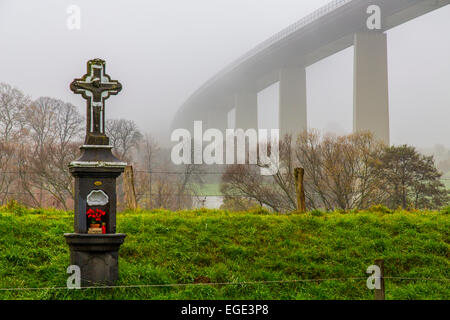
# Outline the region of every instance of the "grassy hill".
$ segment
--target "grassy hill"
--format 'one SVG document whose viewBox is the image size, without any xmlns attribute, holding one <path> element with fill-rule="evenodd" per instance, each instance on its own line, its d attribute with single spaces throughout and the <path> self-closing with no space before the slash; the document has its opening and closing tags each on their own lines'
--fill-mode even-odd
<svg viewBox="0 0 450 320">
<path fill-rule="evenodd" d="M 120 250 L 120 285 L 165 284 L 198 284 L 188 286 L 68 290 L 64 289 L 18 290 L 0 290 L 0 299 L 256 299 L 373 299 L 373 292 L 367 289 L 365 269 L 377 258 L 385 258 L 386 276 L 410 278 L 450 278 L 449 245 L 450 214 L 434 212 L 390 212 L 381 208 L 375 208 L 371 212 L 333 213 L 314 212 L 306 214 L 281 215 L 258 211 L 239 213 L 205 210 L 175 212 L 161 211 L 120 213 L 118 219 L 118 231 L 129 234 Z M 0 209 L 0 288 L 65 287 L 67 276 L 65 272 L 69 262 L 69 252 L 62 233 L 73 231 L 72 213 L 49 210 L 27 210 L 18 206 Z M 432 281 L 400 279 L 386 279 L 386 299 L 450 299 L 450 286 L 448 281 Z M 362 278 L 344 280 L 274 283 L 269 281 L 332 278 Z M 205 285 L 199 283 L 249 282 L 251 281 L 267 281 L 266 283 Z"/>
</svg>

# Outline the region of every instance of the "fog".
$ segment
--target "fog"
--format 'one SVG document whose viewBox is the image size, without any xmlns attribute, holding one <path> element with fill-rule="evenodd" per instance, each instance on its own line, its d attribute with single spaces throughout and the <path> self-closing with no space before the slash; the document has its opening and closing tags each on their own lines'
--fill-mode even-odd
<svg viewBox="0 0 450 320">
<path fill-rule="evenodd" d="M 170 122 L 176 111 L 193 92 L 217 72 L 262 41 L 328 2 L 328 0 L 192 0 L 107 1 L 50 0 L 0 0 L 0 81 L 11 84 L 34 98 L 49 96 L 73 103 L 84 115 L 85 101 L 69 90 L 69 82 L 86 73 L 86 61 L 93 58 L 106 59 L 107 74 L 123 83 L 123 91 L 117 96 L 111 97 L 106 104 L 106 115 L 110 118 L 127 118 L 136 121 L 142 131 L 150 132 L 163 140 L 168 140 Z M 450 147 L 450 128 L 449 124 L 450 114 L 450 5 L 388 31 L 391 142 L 395 144 L 408 143 L 423 147 L 441 144 Z M 342 133 L 352 132 L 353 77 L 353 50 L 350 48 L 308 67 L 308 127 Z M 262 112 L 260 123 L 264 124 L 273 119 L 275 87 L 263 91 L 258 98 Z M 66 23 L 68 17 L 67 8 L 73 4 L 81 8 L 81 30 L 69 30 Z"/>
</svg>

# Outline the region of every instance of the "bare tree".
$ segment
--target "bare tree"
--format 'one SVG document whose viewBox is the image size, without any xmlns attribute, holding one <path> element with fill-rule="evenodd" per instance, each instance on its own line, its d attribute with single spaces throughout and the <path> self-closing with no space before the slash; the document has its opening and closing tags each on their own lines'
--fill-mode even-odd
<svg viewBox="0 0 450 320">
<path fill-rule="evenodd" d="M 203 185 L 202 173 L 204 172 L 202 165 L 188 164 L 183 166 L 183 171 L 178 174 L 175 182 L 176 190 L 176 209 L 180 210 L 181 209 L 186 208 L 186 197 L 188 196 L 192 197 L 197 196 L 197 187 Z"/>
<path fill-rule="evenodd" d="M 67 208 L 67 202 L 72 196 L 72 178 L 67 169 L 67 165 L 79 154 L 78 147 L 81 142 L 81 132 L 83 119 L 74 106 L 57 99 L 42 97 L 32 102 L 23 93 L 9 85 L 0 83 L 0 202 L 16 199 L 30 206 L 52 205 Z"/>
<path fill-rule="evenodd" d="M 17 180 L 16 169 L 15 164 L 18 157 L 17 145 L 21 137 L 24 137 L 25 131 L 23 128 L 24 118 L 23 113 L 26 107 L 29 102 L 29 98 L 25 96 L 22 92 L 17 89 L 13 88 L 8 84 L 0 83 L 0 203 L 4 203 L 10 199 L 20 196 L 17 192 L 12 190 Z"/>
<path fill-rule="evenodd" d="M 78 148 L 81 136 L 83 119 L 74 106 L 59 100 L 46 97 L 41 97 L 31 104 L 26 113 L 26 124 L 30 129 L 31 151 L 26 162 L 26 168 L 32 175 L 33 179 L 28 179 L 23 185 L 27 184 L 26 190 L 39 189 L 41 195 L 38 203 L 42 206 L 43 192 L 48 193 L 55 199 L 58 204 L 67 210 L 66 199 L 73 197 L 72 186 L 72 178 L 67 169 L 67 165 L 78 156 Z"/>
<path fill-rule="evenodd" d="M 13 88 L 9 84 L 0 83 L 0 138 L 2 142 L 6 143 L 18 137 L 22 132 L 24 121 L 24 111 L 30 102 L 29 97 L 25 96 L 20 90 Z"/>
<path fill-rule="evenodd" d="M 111 119 L 107 121 L 106 128 L 106 133 L 110 139 L 110 143 L 113 147 L 116 154 L 120 159 L 125 160 L 130 160 L 132 156 L 131 151 L 138 146 L 139 143 L 142 138 L 142 135 L 139 130 L 135 122 L 131 120 L 121 119 Z"/>
<path fill-rule="evenodd" d="M 137 188 L 138 200 L 143 195 L 148 193 L 148 199 L 147 207 L 150 208 L 152 207 L 152 185 L 154 172 L 153 172 L 155 168 L 157 168 L 159 160 L 158 155 L 161 149 L 156 140 L 150 134 L 146 133 L 144 137 L 137 147 L 139 156 L 138 159 L 142 165 L 145 172 L 141 172 L 141 174 L 136 175 L 136 181 L 139 181 Z"/>
<path fill-rule="evenodd" d="M 292 139 L 291 135 L 286 135 L 279 145 L 280 164 L 279 171 L 273 176 L 262 176 L 260 172 L 260 166 L 246 164 L 228 166 L 222 177 L 221 191 L 225 196 L 225 202 L 232 202 L 232 207 L 237 208 L 245 208 L 249 206 L 254 206 L 255 201 L 261 206 L 268 207 L 277 212 L 283 212 L 295 210 L 296 206 L 295 183 L 293 174 L 294 166 Z M 258 146 L 260 148 L 267 146 Z"/>
<path fill-rule="evenodd" d="M 261 206 L 265 206 L 269 207 L 273 210 L 279 212 L 291 211 L 295 209 L 286 199 L 293 193 L 287 195 L 280 185 L 273 183 L 273 177 L 271 178 L 261 176 L 258 166 L 252 165 L 230 165 L 223 175 L 223 183 L 221 187 L 221 191 L 225 196 L 226 200 L 234 199 L 233 207 L 245 208 L 249 202 L 249 200 L 254 200 Z"/>
<path fill-rule="evenodd" d="M 11 190 L 16 180 L 16 177 L 14 173 L 14 161 L 17 155 L 17 151 L 13 143 L 0 142 L 0 203 L 3 204 L 16 195 L 10 193 Z"/>
<path fill-rule="evenodd" d="M 361 208 L 366 208 L 374 204 L 382 203 L 386 197 L 386 193 L 381 187 L 383 181 L 371 164 L 380 157 L 383 148 L 382 144 L 376 141 L 370 133 L 364 132 L 355 133 L 345 136 L 327 135 L 323 138 L 316 132 L 302 133 L 297 140 L 295 156 L 297 164 L 305 169 L 305 184 L 306 196 L 311 208 L 325 208 L 329 210 L 336 208 L 346 209 Z"/>
<path fill-rule="evenodd" d="M 280 167 L 278 172 L 271 177 L 260 176 L 258 168 L 250 165 L 231 166 L 223 176 L 222 192 L 226 195 L 236 197 L 240 195 L 246 198 L 255 200 L 261 204 L 279 212 L 291 211 L 296 209 L 296 202 L 294 170 L 297 166 L 305 169 L 305 193 L 307 208 L 323 208 L 329 210 L 336 208 L 346 209 L 359 208 L 366 208 L 374 204 L 382 203 L 386 199 L 387 193 L 382 187 L 383 180 L 372 164 L 381 154 L 383 145 L 374 140 L 370 133 L 358 133 L 341 137 L 330 135 L 322 136 L 316 131 L 310 131 L 299 135 L 294 145 L 291 136 L 287 135 L 280 143 Z"/>
<path fill-rule="evenodd" d="M 142 136 L 135 122 L 131 120 L 121 119 L 110 119 L 106 121 L 105 129 L 106 133 L 110 140 L 110 143 L 113 147 L 113 152 L 116 157 L 131 164 L 134 156 L 133 151 L 135 151 L 142 137 Z M 120 208 L 125 208 L 124 205 L 123 176 L 120 176 L 117 181 L 117 196 L 119 205 L 117 206 Z"/>
</svg>

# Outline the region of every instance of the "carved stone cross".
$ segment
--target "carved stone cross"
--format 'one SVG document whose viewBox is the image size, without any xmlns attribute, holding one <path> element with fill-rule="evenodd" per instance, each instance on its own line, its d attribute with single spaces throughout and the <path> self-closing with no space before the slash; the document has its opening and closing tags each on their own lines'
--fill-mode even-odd
<svg viewBox="0 0 450 320">
<path fill-rule="evenodd" d="M 105 100 L 109 98 L 112 95 L 118 94 L 122 89 L 122 85 L 116 80 L 112 80 L 105 72 L 105 61 L 98 59 L 88 61 L 87 66 L 87 73 L 82 78 L 76 79 L 70 84 L 70 88 L 74 93 L 79 94 L 87 101 L 87 121 L 85 145 L 109 145 L 109 139 L 105 133 Z"/>
</svg>

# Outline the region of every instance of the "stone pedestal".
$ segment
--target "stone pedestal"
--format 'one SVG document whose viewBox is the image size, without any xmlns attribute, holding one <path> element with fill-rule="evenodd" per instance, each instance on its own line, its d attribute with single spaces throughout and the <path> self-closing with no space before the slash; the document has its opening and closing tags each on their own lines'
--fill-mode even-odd
<svg viewBox="0 0 450 320">
<path fill-rule="evenodd" d="M 98 235 L 74 233 L 65 233 L 65 237 L 70 249 L 70 261 L 71 265 L 76 265 L 80 267 L 81 275 L 81 285 L 85 287 L 97 285 L 113 285 L 118 279 L 118 252 L 120 245 L 124 242 L 125 234 L 104 234 Z"/>
<path fill-rule="evenodd" d="M 70 172 L 75 179 L 74 233 L 69 233 L 64 235 L 70 248 L 70 264 L 79 266 L 81 271 L 81 286 L 113 285 L 118 278 L 118 253 L 120 245 L 124 242 L 125 234 L 116 234 L 116 205 L 117 201 L 116 190 L 116 180 L 125 169 L 126 164 L 115 158 L 111 151 L 112 147 L 104 145 L 85 145 L 79 148 L 83 151 L 81 157 L 69 165 Z M 101 218 L 105 226 L 102 234 L 89 234 L 90 223 L 87 216 L 87 210 L 97 210 L 102 210 L 106 214 Z M 94 193 L 98 197 L 91 198 Z"/>
</svg>

